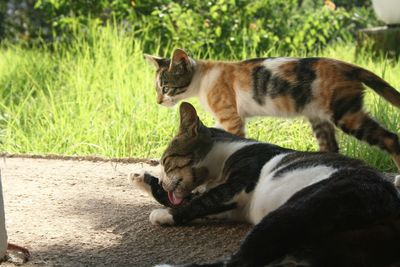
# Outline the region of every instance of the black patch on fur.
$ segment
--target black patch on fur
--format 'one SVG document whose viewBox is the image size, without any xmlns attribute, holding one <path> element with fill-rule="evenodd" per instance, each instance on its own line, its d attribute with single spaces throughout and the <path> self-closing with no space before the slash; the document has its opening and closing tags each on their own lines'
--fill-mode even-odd
<svg viewBox="0 0 400 267">
<path fill-rule="evenodd" d="M 368 71 L 363 69 L 359 67 L 355 67 L 350 70 L 344 73 L 349 80 L 354 80 L 363 82 L 365 84 L 369 87 L 374 89 L 376 92 L 380 93 L 390 86 L 387 82 L 376 76 Z"/>
<path fill-rule="evenodd" d="M 275 98 L 281 96 L 290 94 L 291 88 L 291 86 L 288 81 L 284 80 L 277 76 L 273 76 L 270 81 L 268 91 L 269 95 L 271 98 Z"/>
<path fill-rule="evenodd" d="M 365 164 L 361 161 L 356 159 L 352 159 L 335 153 L 317 152 L 308 153 L 306 152 L 293 152 L 284 157 L 274 168 L 273 170 L 279 169 L 274 175 L 273 180 L 282 177 L 285 173 L 293 171 L 297 169 L 304 169 L 309 168 L 313 166 L 326 166 L 334 168 L 343 168 L 347 167 L 352 168 L 365 167 Z"/>
<path fill-rule="evenodd" d="M 360 80 L 361 74 L 363 71 L 363 69 L 356 67 L 351 68 L 349 71 L 344 72 L 345 75 L 348 80 L 353 80 L 355 81 Z"/>
<path fill-rule="evenodd" d="M 312 99 L 311 86 L 316 77 L 315 71 L 313 69 L 313 64 L 320 59 L 316 58 L 305 58 L 298 61 L 296 66 L 294 70 L 297 82 L 295 83 L 291 83 L 284 78 L 277 75 L 273 75 L 269 80 L 267 88 L 265 91 L 272 98 L 283 96 L 289 96 L 294 99 L 296 103 L 296 107 L 297 111 L 301 111 Z M 260 91 L 255 91 L 255 96 L 261 95 Z M 253 81 L 255 75 L 253 73 Z M 259 101 L 256 102 L 260 103 Z"/>
<path fill-rule="evenodd" d="M 291 150 L 279 147 L 274 145 L 257 143 L 258 144 L 249 145 L 242 148 L 237 151 L 230 156 L 226 162 L 222 174 L 225 177 L 229 177 L 227 182 L 237 185 L 239 187 L 243 187 L 244 184 L 246 193 L 253 191 L 258 181 L 261 170 L 264 165 L 272 158 L 277 155 Z"/>
<path fill-rule="evenodd" d="M 355 136 L 357 139 L 365 141 L 371 145 L 375 145 L 391 154 L 400 154 L 400 147 L 399 140 L 397 135 L 384 128 L 377 122 L 369 117 L 365 117 L 362 123 L 358 129 L 348 129 L 342 125 L 341 127 L 344 132 L 351 135 Z M 385 139 L 389 139 L 392 140 L 393 145 L 389 147 L 384 143 Z"/>
<path fill-rule="evenodd" d="M 148 173 L 145 173 L 144 176 L 144 182 L 149 185 L 150 185 L 152 194 L 156 201 L 163 205 L 168 207 L 172 207 L 172 205 L 169 200 L 167 192 L 159 185 L 159 179 L 155 177 Z"/>
<path fill-rule="evenodd" d="M 316 78 L 316 74 L 314 68 L 313 70 L 313 66 L 320 58 L 305 58 L 299 60 L 296 69 L 296 74 L 298 83 L 292 87 L 290 93 L 292 97 L 296 102 L 298 111 L 302 110 L 306 104 L 310 102 L 312 98 L 312 90 L 311 86 L 313 82 Z"/>
<path fill-rule="evenodd" d="M 253 92 L 253 97 L 255 100 L 259 105 L 263 105 L 265 103 L 265 99 L 264 99 L 267 93 L 269 79 L 270 79 L 271 75 L 270 71 L 265 68 L 266 67 L 260 66 L 256 66 L 252 71 Z"/>
<path fill-rule="evenodd" d="M 333 110 L 333 120 L 336 125 L 340 119 L 347 113 L 354 113 L 362 109 L 363 103 L 363 94 L 361 93 L 354 96 L 339 98 L 333 96 L 333 100 L 331 104 L 331 110 Z"/>
</svg>

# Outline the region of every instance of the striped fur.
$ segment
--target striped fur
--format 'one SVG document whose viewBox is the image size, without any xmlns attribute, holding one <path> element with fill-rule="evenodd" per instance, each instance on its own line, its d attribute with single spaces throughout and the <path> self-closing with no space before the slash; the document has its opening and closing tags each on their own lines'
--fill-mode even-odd
<svg viewBox="0 0 400 267">
<path fill-rule="evenodd" d="M 382 79 L 371 72 L 360 67 L 333 59 L 323 58 L 267 58 L 253 59 L 236 62 L 206 61 L 191 59 L 182 49 L 176 49 L 173 54 L 171 60 L 146 55 L 146 58 L 157 66 L 157 98 L 159 104 L 170 106 L 190 97 L 197 96 L 205 109 L 211 113 L 217 121 L 217 125 L 229 132 L 241 136 L 245 136 L 245 119 L 254 116 L 273 116 L 284 117 L 305 116 L 310 122 L 321 151 L 339 152 L 339 148 L 335 136 L 335 126 L 339 128 L 344 132 L 370 144 L 377 146 L 390 154 L 397 165 L 400 169 L 400 145 L 397 135 L 389 131 L 374 120 L 363 110 L 363 93 L 365 84 L 396 107 L 400 107 L 400 93 Z"/>
<path fill-rule="evenodd" d="M 311 152 L 300 152 L 265 143 L 238 137 L 222 130 L 204 127 L 193 108 L 189 103 L 182 103 L 180 110 L 181 122 L 179 131 L 166 150 L 161 160 L 164 173 L 160 179 L 147 174 L 142 177 L 155 199 L 169 208 L 153 210 L 150 215 L 150 219 L 153 224 L 168 225 L 179 225 L 188 223 L 196 219 L 208 217 L 232 220 L 246 221 L 255 225 L 235 254 L 224 260 L 209 264 L 192 264 L 184 266 L 235 266 L 239 267 L 264 266 L 337 266 L 390 267 L 400 263 L 400 255 L 397 250 L 400 239 L 400 196 L 393 184 L 385 180 L 385 176 L 360 161 L 333 153 Z M 185 199 L 181 205 L 176 206 L 165 203 L 167 191 L 179 192 L 179 196 Z M 198 186 L 205 186 L 205 191 L 200 194 L 192 193 Z M 201 179 L 195 174 L 198 169 L 203 170 Z"/>
</svg>

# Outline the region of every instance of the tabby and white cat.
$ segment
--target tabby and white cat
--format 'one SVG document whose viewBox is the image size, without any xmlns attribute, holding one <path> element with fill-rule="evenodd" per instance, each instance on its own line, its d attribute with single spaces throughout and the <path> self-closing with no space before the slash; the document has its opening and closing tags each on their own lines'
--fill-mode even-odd
<svg viewBox="0 0 400 267">
<path fill-rule="evenodd" d="M 179 132 L 170 143 L 160 160 L 163 170 L 161 177 L 156 178 L 148 174 L 131 176 L 134 184 L 149 192 L 162 204 L 169 207 L 153 210 L 150 215 L 150 223 L 161 225 L 181 225 L 198 218 L 215 217 L 222 219 L 246 221 L 255 225 L 235 254 L 225 260 L 210 264 L 186 266 L 229 266 L 254 267 L 280 263 L 283 267 L 286 259 L 290 258 L 293 266 L 338 267 L 354 266 L 367 267 L 400 266 L 400 196 L 391 182 L 386 181 L 384 175 L 360 161 L 334 153 L 310 152 L 299 152 L 266 143 L 262 143 L 236 136 L 219 129 L 205 127 L 199 119 L 194 108 L 189 103 L 182 103 L 180 109 L 181 120 Z M 206 190 L 199 193 L 192 193 L 200 187 Z M 295 266 L 293 261 L 302 262 Z"/>
<path fill-rule="evenodd" d="M 395 106 L 400 108 L 400 93 L 379 77 L 373 73 L 360 67 L 336 60 L 325 58 L 259 58 L 236 62 L 205 61 L 191 59 L 182 49 L 177 49 L 173 52 L 172 59 L 166 59 L 148 55 L 144 56 L 157 67 L 156 77 L 157 101 L 161 105 L 171 106 L 183 99 L 198 96 L 202 104 L 215 118 L 220 126 L 227 131 L 240 136 L 244 136 L 245 118 L 255 116 L 276 116 L 291 117 L 301 115 L 307 117 L 311 124 L 315 136 L 319 144 L 320 151 L 338 152 L 339 148 L 335 136 L 334 124 L 346 133 L 388 152 L 400 170 L 400 147 L 398 136 L 382 127 L 363 110 L 363 83 L 368 86 Z"/>
</svg>

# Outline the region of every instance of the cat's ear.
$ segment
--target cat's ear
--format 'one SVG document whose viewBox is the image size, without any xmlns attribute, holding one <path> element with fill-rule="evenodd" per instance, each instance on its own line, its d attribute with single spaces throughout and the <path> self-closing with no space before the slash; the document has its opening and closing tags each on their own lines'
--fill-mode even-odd
<svg viewBox="0 0 400 267">
<path fill-rule="evenodd" d="M 180 106 L 180 133 L 186 133 L 190 135 L 191 136 L 196 136 L 202 124 L 200 120 L 194 107 L 190 104 L 186 102 L 182 102 Z"/>
<path fill-rule="evenodd" d="M 169 59 L 165 59 L 160 57 L 147 54 L 144 54 L 144 58 L 150 63 L 156 67 L 158 69 L 160 69 L 162 67 L 168 67 L 170 62 L 170 60 Z"/>
<path fill-rule="evenodd" d="M 190 66 L 191 62 L 189 57 L 187 53 L 182 49 L 178 49 L 180 48 L 174 50 L 171 59 L 171 65 L 170 67 L 176 66 L 182 64 L 182 63 L 187 66 Z"/>
</svg>

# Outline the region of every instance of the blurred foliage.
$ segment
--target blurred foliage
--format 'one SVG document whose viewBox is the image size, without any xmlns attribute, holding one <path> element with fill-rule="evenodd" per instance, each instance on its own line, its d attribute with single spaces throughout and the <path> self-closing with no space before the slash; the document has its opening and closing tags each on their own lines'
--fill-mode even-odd
<svg viewBox="0 0 400 267">
<path fill-rule="evenodd" d="M 85 30 L 89 24 L 104 25 L 110 21 L 116 23 L 140 38 L 146 51 L 160 50 L 161 54 L 165 53 L 164 49 L 176 46 L 183 47 L 192 51 L 211 51 L 215 54 L 230 54 L 239 56 L 246 53 L 260 54 L 272 48 L 278 48 L 282 51 L 293 51 L 306 52 L 315 51 L 335 41 L 351 41 L 357 29 L 377 23 L 369 3 L 361 0 L 344 1 L 338 0 L 336 9 L 324 1 L 308 0 L 256 0 L 252 1 L 238 0 L 211 0 L 207 1 L 191 0 L 176 1 L 166 0 L 100 0 L 96 1 L 92 0 L 71 1 L 67 0 L 9 0 L 3 6 L 0 13 L 0 22 L 6 30 L 3 35 L 12 40 L 34 42 L 38 40 L 67 42 L 71 32 Z"/>
</svg>

